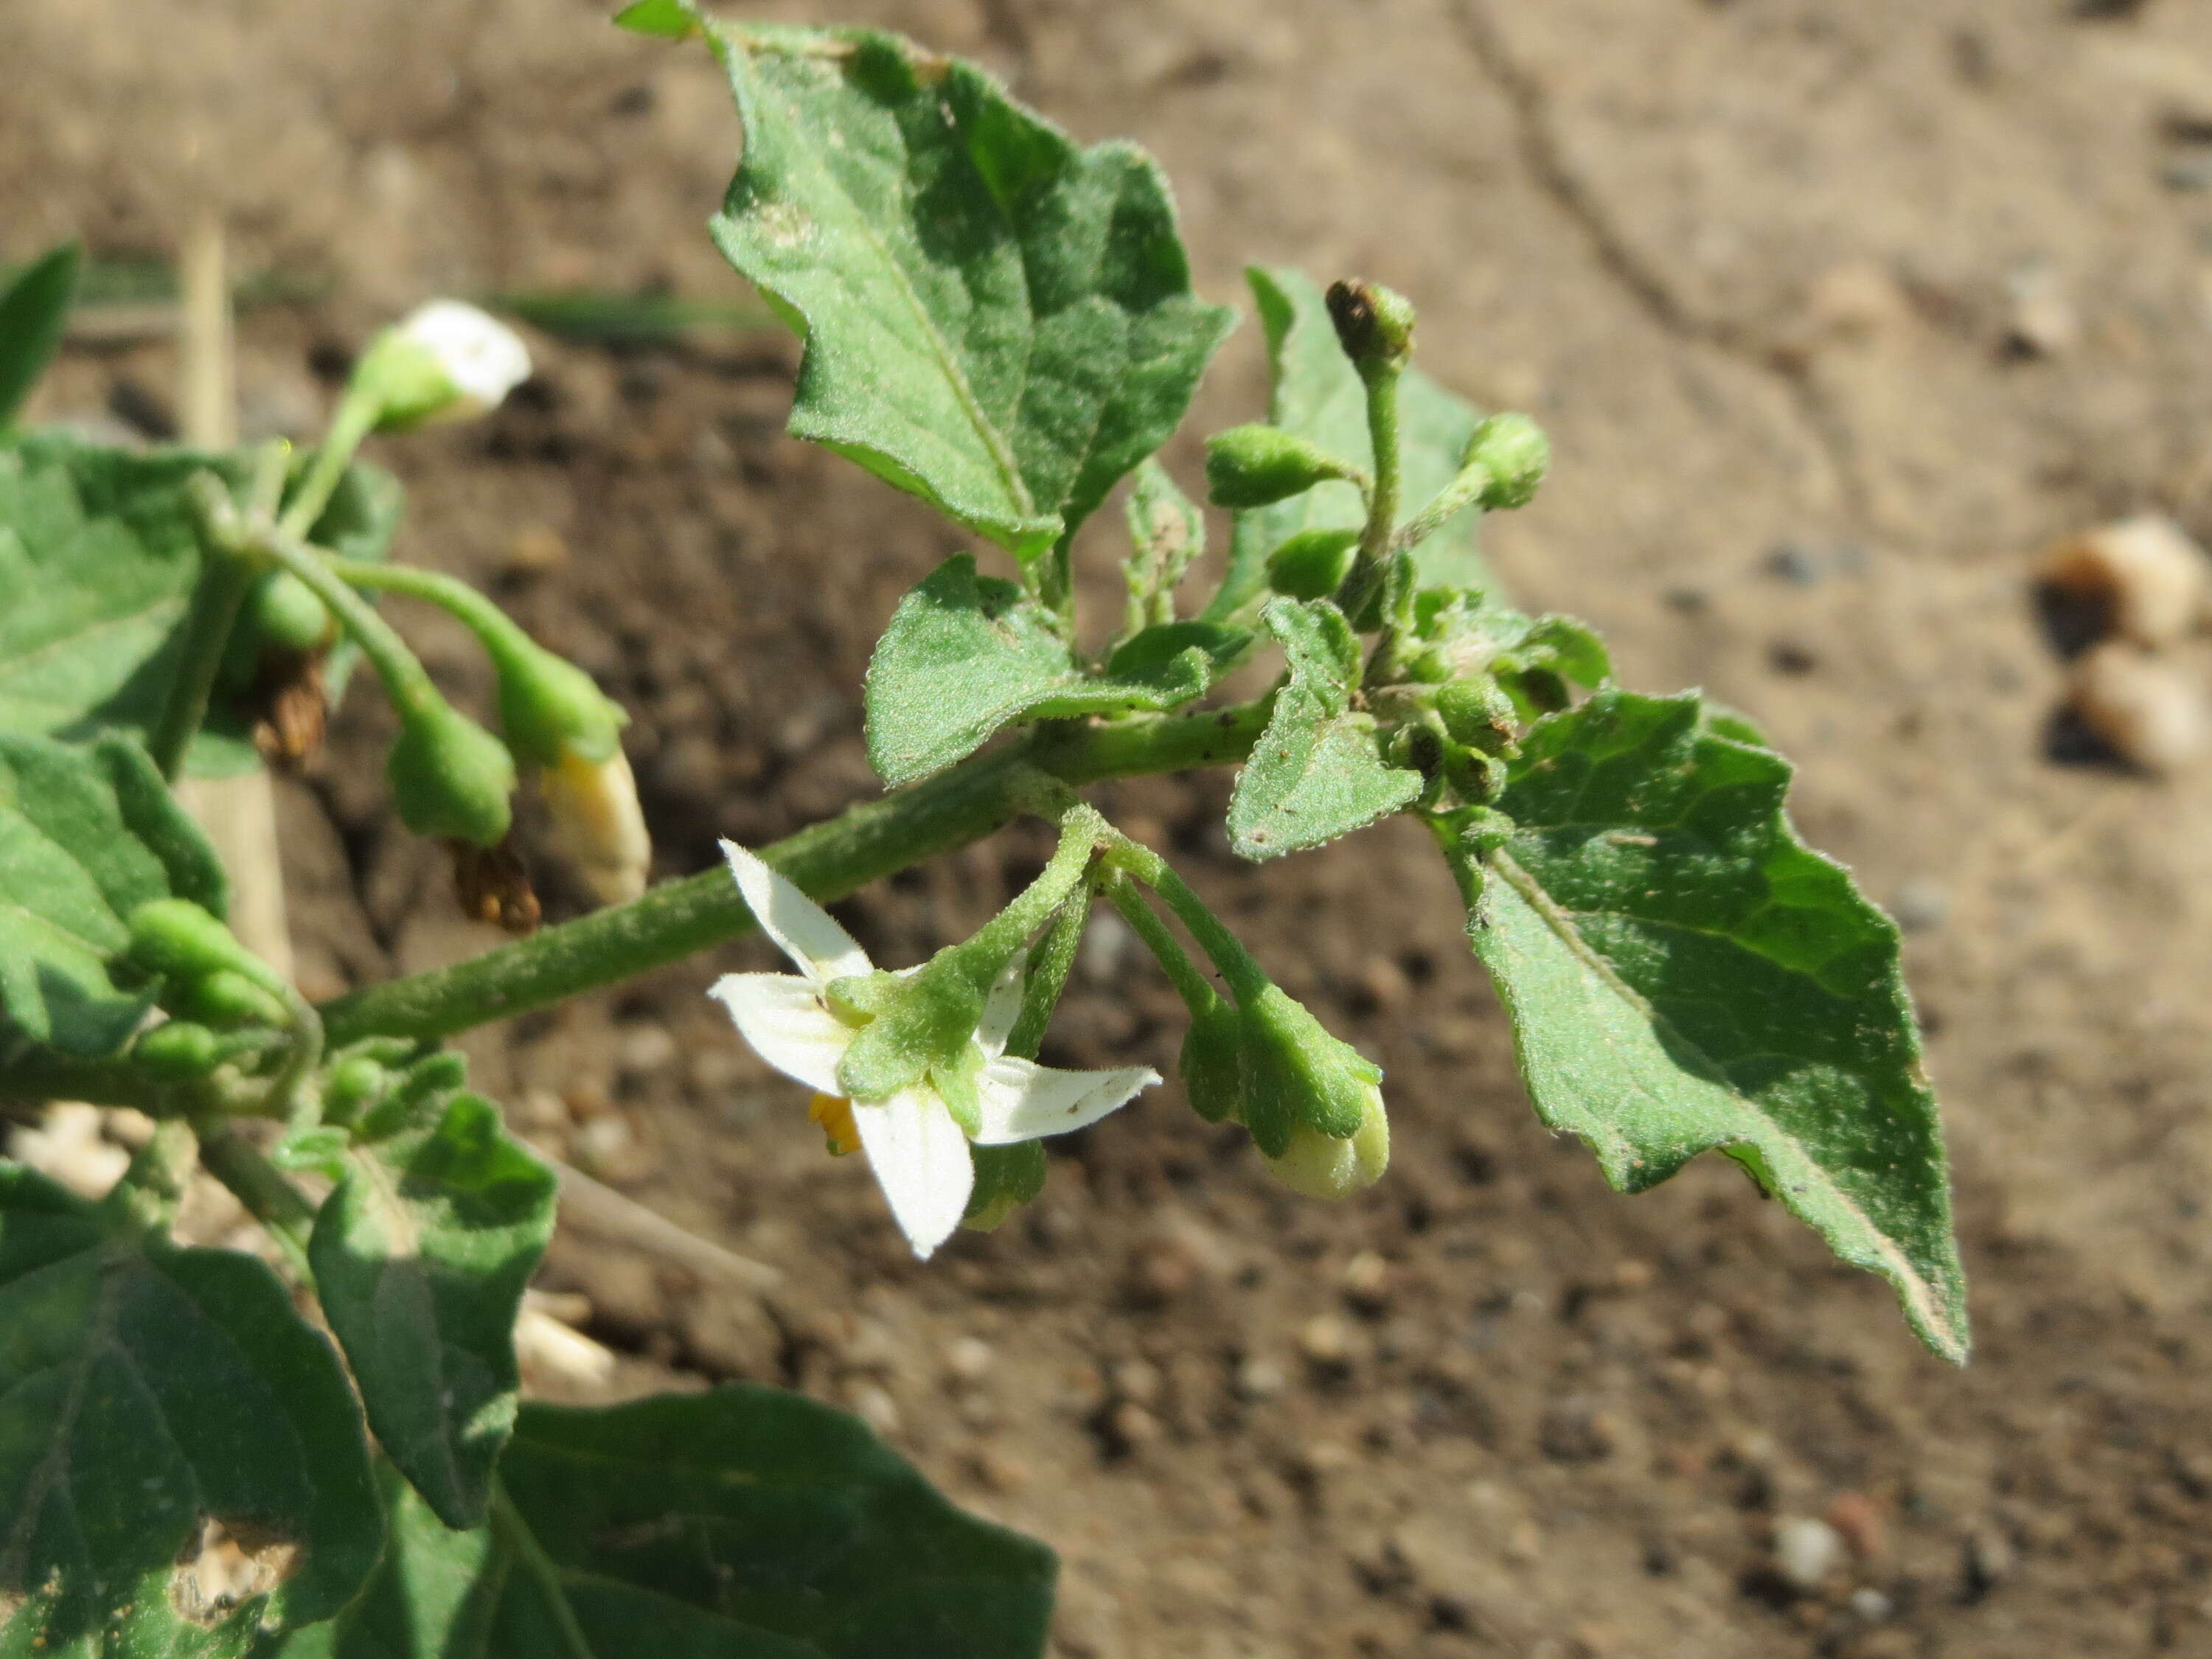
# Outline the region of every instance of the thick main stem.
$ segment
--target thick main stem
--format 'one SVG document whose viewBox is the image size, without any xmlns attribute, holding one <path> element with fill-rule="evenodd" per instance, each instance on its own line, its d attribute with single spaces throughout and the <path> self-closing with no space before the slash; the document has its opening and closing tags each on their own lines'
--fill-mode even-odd
<svg viewBox="0 0 2212 1659">
<path fill-rule="evenodd" d="M 865 802 L 763 849 L 763 857 L 817 901 L 830 902 L 894 872 L 981 838 L 1012 820 L 1034 795 L 1039 770 L 1073 786 L 1112 777 L 1236 763 L 1246 757 L 1266 722 L 1266 704 L 1255 702 L 1221 710 L 1119 721 L 1095 727 L 1040 732 L 896 793 Z M 717 869 L 655 889 L 641 898 L 562 924 L 453 967 L 362 989 L 322 1006 L 327 1039 L 334 1047 L 378 1033 L 430 1040 L 525 1012 L 653 969 L 752 933 L 756 921 L 726 873 Z"/>
</svg>

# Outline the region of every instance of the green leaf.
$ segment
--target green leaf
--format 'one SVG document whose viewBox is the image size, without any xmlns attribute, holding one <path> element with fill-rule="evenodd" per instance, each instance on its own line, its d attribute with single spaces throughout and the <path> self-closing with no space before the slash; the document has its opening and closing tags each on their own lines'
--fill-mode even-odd
<svg viewBox="0 0 2212 1659">
<path fill-rule="evenodd" d="M 1469 935 L 1512 1019 L 1521 1068 L 1540 1117 L 1589 1143 L 1616 1188 L 1638 1192 L 1667 1178 L 1698 1152 L 1721 1147 L 1850 1262 L 1889 1279 L 1913 1328 L 1937 1354 L 1963 1361 L 1969 1341 L 1941 1129 L 1900 969 L 1894 926 L 1855 890 L 1845 871 L 1800 842 L 1783 811 L 1790 768 L 1778 756 L 1717 730 L 1695 693 L 1662 699 L 1606 690 L 1530 729 L 1498 806 L 1513 827 L 1480 855 L 1461 841 L 1452 854 L 1471 899 Z"/>
<path fill-rule="evenodd" d="M 242 492 L 251 467 L 246 458 L 173 449 L 139 451 L 100 447 L 57 434 L 36 434 L 0 448 L 0 731 L 78 738 L 112 729 L 146 736 L 158 720 L 175 673 L 185 617 L 202 558 L 185 482 L 199 471 L 210 470 Z M 388 475 L 359 465 L 350 470 L 314 529 L 316 541 L 346 557 L 381 558 L 398 523 L 400 489 Z M 203 776 L 249 770 L 258 765 L 246 708 L 220 700 L 187 756 L 187 770 Z M 325 664 L 325 692 L 335 700 L 355 653 L 342 647 Z"/>
<path fill-rule="evenodd" d="M 309 1253 L 324 1310 L 354 1371 L 373 1431 L 389 1456 L 448 1525 L 468 1526 L 483 1518 L 494 1468 L 514 1422 L 519 1376 L 512 1338 L 524 1291 L 552 1234 L 556 1184 L 553 1173 L 504 1133 L 496 1108 L 474 1093 L 419 1098 L 403 1127 L 356 1144 L 345 1157 L 343 1176 L 316 1218 Z"/>
<path fill-rule="evenodd" d="M 1030 562 L 1072 533 L 1121 476 L 1158 447 L 1177 425 L 1207 360 L 1234 322 L 1233 312 L 1195 300 L 1167 185 L 1151 158 L 1123 143 L 1080 149 L 972 64 L 927 54 L 901 38 L 869 30 L 714 29 L 736 97 L 744 136 L 743 160 L 713 228 L 718 245 L 807 343 L 789 429 L 832 447 Z"/>
<path fill-rule="evenodd" d="M 1307 439 L 1350 467 L 1371 473 L 1374 453 L 1366 422 L 1365 389 L 1339 343 L 1320 287 L 1293 269 L 1252 267 L 1246 272 L 1269 345 L 1272 376 L 1269 422 Z M 1236 515 L 1226 574 L 1206 614 L 1218 620 L 1236 617 L 1265 592 L 1267 559 L 1285 540 L 1306 531 L 1358 529 L 1366 516 L 1358 489 L 1349 483 L 1325 483 L 1304 494 Z M 1401 500 L 1409 516 L 1458 475 L 1462 455 L 1480 417 L 1473 407 L 1415 368 L 1401 377 Z M 1428 585 L 1486 586 L 1490 578 L 1476 549 L 1479 511 L 1472 509 L 1454 517 L 1413 550 L 1418 580 Z"/>
<path fill-rule="evenodd" d="M 130 944 L 129 916 L 141 903 L 168 896 L 189 899 L 220 917 L 227 912 L 227 883 L 218 860 L 195 823 L 179 808 L 143 749 L 126 739 L 110 736 L 87 748 L 0 732 L 0 1061 L 26 1038 L 76 1054 L 101 1055 L 121 1047 L 151 1004 L 151 990 L 118 985 L 110 973 Z"/>
<path fill-rule="evenodd" d="M 1413 801 L 1423 785 L 1419 773 L 1388 765 L 1380 755 L 1373 717 L 1351 708 L 1360 672 L 1359 642 L 1340 611 L 1330 602 L 1276 599 L 1263 611 L 1263 621 L 1285 648 L 1289 678 L 1279 692 L 1267 727 L 1238 777 L 1226 819 L 1233 850 L 1245 859 L 1259 860 L 1324 843 L 1371 823 Z"/>
<path fill-rule="evenodd" d="M 1170 623 L 1146 629 L 1118 649 L 1103 676 L 1079 666 L 1049 614 L 1012 583 L 977 575 L 973 555 L 959 554 L 946 561 L 901 602 L 872 655 L 865 694 L 866 739 L 872 764 L 893 787 L 926 776 L 966 757 L 1008 725 L 1043 719 L 1173 709 L 1205 694 L 1222 666 L 1241 649 L 1246 635 L 1208 623 Z"/>
<path fill-rule="evenodd" d="M 280 1647 L 283 1659 L 1034 1659 L 1043 1652 L 1056 1563 L 1042 1546 L 962 1515 L 851 1417 L 789 1393 L 737 1385 L 595 1410 L 526 1405 L 502 1468 L 492 1526 L 461 1534 L 445 1530 L 415 1495 L 388 1481 L 395 1544 L 362 1598 L 334 1625 L 295 1634 Z"/>
<path fill-rule="evenodd" d="M 1147 621 L 1162 623 L 1174 621 L 1174 593 L 1191 564 L 1205 552 L 1205 522 L 1201 510 L 1188 498 L 1154 456 L 1136 468 L 1125 507 L 1125 520 L 1133 550 L 1122 566 L 1129 598 L 1129 628 L 1139 628 Z"/>
<path fill-rule="evenodd" d="M 616 26 L 644 36 L 683 40 L 696 33 L 701 25 L 696 12 L 685 0 L 635 0 L 614 17 Z"/>
<path fill-rule="evenodd" d="M 376 1565 L 384 1531 L 360 1419 L 334 1351 L 298 1316 L 289 1293 L 260 1261 L 231 1251 L 179 1249 L 124 1225 L 118 1208 L 87 1205 L 28 1170 L 0 1165 L 0 1653 L 29 1656 L 227 1656 L 239 1654 L 263 1620 L 304 1622 L 336 1615 Z"/>
<path fill-rule="evenodd" d="M 80 251 L 73 242 L 55 247 L 15 276 L 0 295 L 0 429 L 8 427 L 58 349 L 76 285 Z"/>
</svg>

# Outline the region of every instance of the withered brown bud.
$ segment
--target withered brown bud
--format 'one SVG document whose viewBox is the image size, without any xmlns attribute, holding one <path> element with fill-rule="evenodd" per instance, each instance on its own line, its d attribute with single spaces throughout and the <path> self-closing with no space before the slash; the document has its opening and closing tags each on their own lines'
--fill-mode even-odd
<svg viewBox="0 0 2212 1659">
<path fill-rule="evenodd" d="M 528 934 L 537 930 L 542 917 L 541 905 L 531 882 L 526 865 L 509 837 L 488 848 L 456 838 L 445 842 L 453 860 L 453 890 L 460 908 L 471 919 L 496 926 L 513 934 Z"/>
</svg>

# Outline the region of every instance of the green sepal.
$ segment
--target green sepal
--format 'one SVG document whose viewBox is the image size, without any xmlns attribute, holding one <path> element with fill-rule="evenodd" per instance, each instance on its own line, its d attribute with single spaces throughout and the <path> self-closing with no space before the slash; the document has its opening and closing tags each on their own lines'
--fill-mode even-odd
<svg viewBox="0 0 2212 1659">
<path fill-rule="evenodd" d="M 419 835 L 492 848 L 505 837 L 512 823 L 511 797 L 518 781 L 514 757 L 498 738 L 437 696 L 403 714 L 401 729 L 387 759 L 386 772 L 398 815 L 410 830 Z"/>
<path fill-rule="evenodd" d="M 1486 511 L 1511 510 L 1525 506 L 1533 497 L 1547 473 L 1552 456 L 1548 439 L 1536 422 L 1523 414 L 1509 412 L 1493 415 L 1482 421 L 1469 441 L 1463 462 L 1466 469 L 1481 468 L 1488 477 L 1478 502 Z"/>
<path fill-rule="evenodd" d="M 1300 435 L 1263 423 L 1250 423 L 1212 434 L 1206 441 L 1206 469 L 1211 501 L 1218 507 L 1239 509 L 1265 507 L 1300 494 L 1323 482 L 1357 478 L 1358 471 Z"/>
<path fill-rule="evenodd" d="M 1380 1068 L 1328 1032 L 1305 1006 L 1271 983 L 1241 1003 L 1243 1120 L 1263 1153 L 1279 1158 L 1291 1149 L 1292 1127 L 1302 1123 L 1329 1138 L 1349 1140 L 1368 1120 L 1370 1100 L 1382 1075 Z"/>
<path fill-rule="evenodd" d="M 880 997 L 875 1017 L 858 1030 L 840 1060 L 837 1076 L 841 1091 L 854 1101 L 880 1101 L 915 1085 L 932 1069 L 951 1063 L 969 1042 L 983 1012 L 985 994 L 969 974 L 940 958 L 912 975 L 895 980 L 887 991 L 873 975 L 866 982 Z M 840 981 L 832 993 L 850 982 Z"/>
<path fill-rule="evenodd" d="M 568 752 L 594 764 L 609 759 L 619 747 L 621 728 L 629 722 L 625 710 L 603 693 L 586 672 L 529 640 L 519 628 L 489 643 L 498 677 L 498 701 L 502 735 L 519 764 L 538 768 L 556 768 Z"/>
<path fill-rule="evenodd" d="M 1041 1140 L 1030 1140 L 1000 1146 L 974 1146 L 970 1148 L 975 1170 L 975 1183 L 961 1222 L 963 1227 L 983 1233 L 997 1230 L 1019 1206 L 1034 1200 L 1043 1188 L 1048 1172 L 1048 1157 Z"/>
<path fill-rule="evenodd" d="M 1236 1006 L 1218 997 L 1202 1011 L 1194 1013 L 1178 1057 L 1177 1071 L 1193 1109 L 1207 1121 L 1244 1121 L 1243 1025 Z"/>
</svg>

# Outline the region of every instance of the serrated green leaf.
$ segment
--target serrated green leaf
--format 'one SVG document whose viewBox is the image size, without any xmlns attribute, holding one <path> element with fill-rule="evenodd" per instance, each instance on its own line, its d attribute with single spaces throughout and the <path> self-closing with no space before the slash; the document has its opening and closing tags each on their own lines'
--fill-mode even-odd
<svg viewBox="0 0 2212 1659">
<path fill-rule="evenodd" d="M 1172 709 L 1200 696 L 1209 689 L 1218 667 L 1241 647 L 1243 635 L 1209 624 L 1178 623 L 1147 629 L 1120 648 L 1103 676 L 1083 671 L 1048 614 L 1012 583 L 977 575 L 973 555 L 960 554 L 948 560 L 901 601 L 872 658 L 865 694 L 866 738 L 871 762 L 885 783 L 894 787 L 921 778 L 961 759 L 1010 725 L 1039 720 Z"/>
<path fill-rule="evenodd" d="M 246 458 L 173 449 L 137 451 L 96 447 L 57 434 L 34 434 L 0 448 L 0 731 L 78 738 L 112 729 L 144 737 L 159 720 L 176 670 L 184 619 L 202 559 L 185 481 L 208 469 L 242 492 L 251 468 Z M 398 523 L 400 489 L 387 474 L 360 465 L 350 469 L 313 531 L 317 542 L 349 558 L 381 558 Z M 186 757 L 193 775 L 222 775 L 258 767 L 246 710 L 219 699 Z M 335 699 L 355 654 L 343 647 L 325 663 L 325 691 Z"/>
<path fill-rule="evenodd" d="M 1608 690 L 1531 727 L 1498 806 L 1515 827 L 1486 857 L 1455 854 L 1472 896 L 1469 934 L 1512 1019 L 1521 1067 L 1540 1116 L 1589 1143 L 1616 1188 L 1638 1192 L 1667 1178 L 1698 1152 L 1722 1148 L 1850 1262 L 1889 1279 L 1913 1328 L 1937 1354 L 1962 1361 L 1969 1341 L 1941 1129 L 1900 969 L 1894 926 L 1853 889 L 1847 872 L 1800 842 L 1784 813 L 1788 763 L 1715 728 L 1694 693 L 1662 699 Z"/>
<path fill-rule="evenodd" d="M 1374 457 L 1366 420 L 1364 387 L 1338 342 L 1320 287 L 1294 269 L 1252 267 L 1247 276 L 1268 342 L 1272 378 L 1269 422 L 1310 441 L 1351 467 L 1371 472 Z M 1240 614 L 1265 591 L 1267 557 L 1291 536 L 1308 531 L 1358 529 L 1366 516 L 1358 490 L 1349 483 L 1326 483 L 1297 496 L 1236 514 L 1226 574 L 1206 614 L 1221 620 Z M 1465 448 L 1481 417 L 1474 407 L 1416 368 L 1401 377 L 1401 501 L 1410 515 L 1457 476 Z M 1477 550 L 1478 510 L 1455 515 L 1413 550 L 1417 575 L 1422 585 L 1487 586 L 1490 577 Z"/>
<path fill-rule="evenodd" d="M 1072 533 L 1115 483 L 1171 434 L 1234 313 L 1195 300 L 1166 181 L 1144 153 L 1122 143 L 1080 149 L 970 64 L 930 56 L 898 37 L 867 30 L 713 29 L 738 101 L 745 140 L 742 161 L 713 230 L 720 247 L 807 342 L 789 429 L 832 447 L 1030 562 Z"/>
<path fill-rule="evenodd" d="M 386 1453 L 449 1526 L 467 1526 L 482 1519 L 494 1468 L 514 1424 L 520 1379 L 512 1338 L 525 1288 L 551 1236 L 557 1182 L 552 1172 L 503 1131 L 496 1107 L 465 1092 L 426 1109 L 423 1121 L 356 1144 L 345 1156 L 343 1177 L 317 1216 L 308 1252 L 322 1305 L 357 1380 L 371 1426 Z"/>
<path fill-rule="evenodd" d="M 80 250 L 73 242 L 55 247 L 14 276 L 0 296 L 0 428 L 7 428 L 44 373 L 60 344 L 76 280 Z"/>
<path fill-rule="evenodd" d="M 336 1615 L 376 1565 L 384 1531 L 360 1419 L 334 1351 L 295 1313 L 289 1293 L 260 1261 L 232 1251 L 178 1248 L 130 1231 L 112 1208 L 88 1206 L 28 1170 L 0 1165 L 0 1653 L 93 1659 L 194 1659 L 240 1654 L 264 1620 L 305 1622 Z M 195 1565 L 218 1527 L 239 1559 Z"/>
<path fill-rule="evenodd" d="M 1279 598 L 1267 605 L 1262 620 L 1285 648 L 1289 678 L 1279 692 L 1267 726 L 1237 781 L 1226 819 L 1233 851 L 1255 861 L 1324 843 L 1365 825 L 1410 803 L 1423 787 L 1419 773 L 1388 765 L 1380 754 L 1374 719 L 1351 707 L 1360 672 L 1359 643 L 1341 611 L 1328 600 L 1300 601 Z"/>
<path fill-rule="evenodd" d="M 139 904 L 167 896 L 189 899 L 219 916 L 227 913 L 228 884 L 219 861 L 196 824 L 179 807 L 142 747 L 116 736 L 87 747 L 0 732 L 0 1060 L 25 1039 L 80 1055 L 111 1054 L 125 1041 L 151 1004 L 151 990 L 118 985 L 109 971 L 130 944 L 128 917 Z"/>
<path fill-rule="evenodd" d="M 851 1417 L 792 1394 L 740 1385 L 594 1410 L 526 1405 L 501 1472 L 507 1498 L 489 1528 L 449 1533 L 414 1495 L 391 1481 L 394 1550 L 362 1600 L 333 1626 L 295 1634 L 278 1648 L 283 1659 L 1030 1659 L 1043 1652 L 1056 1563 L 1044 1547 L 960 1513 Z"/>
</svg>

